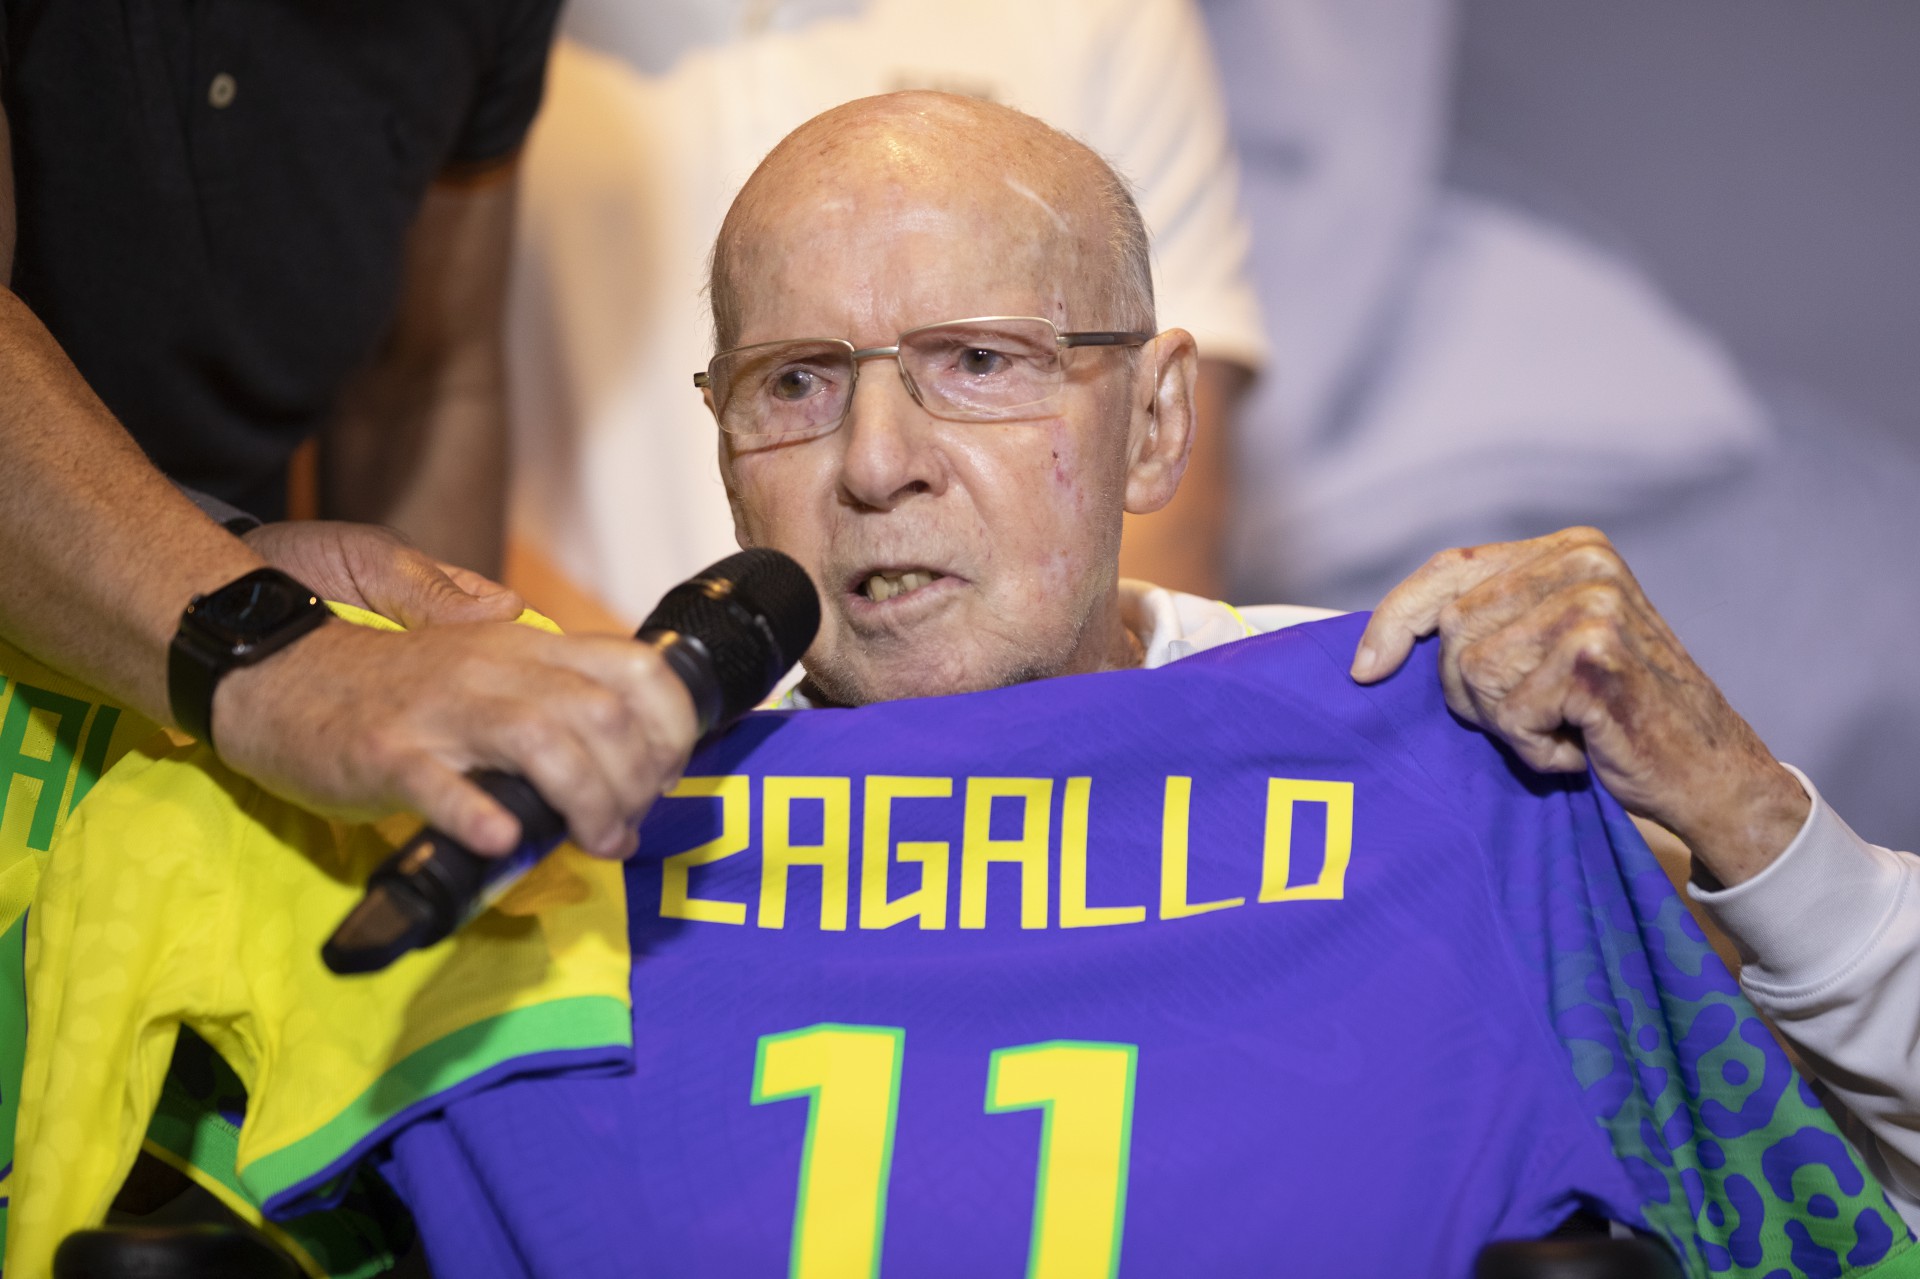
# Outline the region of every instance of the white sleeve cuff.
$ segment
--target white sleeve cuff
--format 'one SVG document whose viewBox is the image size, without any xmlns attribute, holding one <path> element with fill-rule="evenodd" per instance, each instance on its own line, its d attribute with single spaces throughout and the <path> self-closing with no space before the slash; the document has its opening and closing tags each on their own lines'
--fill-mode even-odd
<svg viewBox="0 0 1920 1279">
<path fill-rule="evenodd" d="M 1743 961 L 1742 985 L 1774 997 L 1767 1002 L 1814 996 L 1844 977 L 1869 950 L 1901 906 L 1901 898 L 1920 867 L 1913 858 L 1872 845 L 1855 833 L 1824 801 L 1806 775 L 1788 765 L 1809 796 L 1812 811 L 1788 848 L 1756 877 L 1732 887 L 1710 892 L 1689 883 L 1688 894 L 1703 905 L 1734 941 Z"/>
</svg>

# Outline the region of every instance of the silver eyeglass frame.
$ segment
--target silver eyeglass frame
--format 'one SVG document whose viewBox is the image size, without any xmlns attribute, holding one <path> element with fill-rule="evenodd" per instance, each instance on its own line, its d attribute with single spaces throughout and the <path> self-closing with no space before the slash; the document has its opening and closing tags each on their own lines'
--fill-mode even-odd
<svg viewBox="0 0 1920 1279">
<path fill-rule="evenodd" d="M 1135 347 L 1154 339 L 1155 331 L 1088 331 L 1060 332 L 1051 320 L 1039 316 L 995 315 L 963 318 L 919 326 L 900 333 L 893 345 L 858 349 L 849 340 L 838 338 L 797 338 L 739 346 L 715 354 L 707 368 L 692 375 L 695 388 L 709 392 L 712 413 L 721 432 L 736 438 L 754 439 L 770 433 L 729 431 L 724 422 L 723 408 L 713 378 L 714 366 L 724 359 L 757 350 L 812 344 L 843 347 L 848 353 L 853 371 L 840 417 L 830 426 L 804 437 L 809 440 L 832 434 L 843 425 L 850 411 L 862 361 L 874 358 L 892 358 L 908 393 L 925 411 L 943 420 L 960 421 L 1015 420 L 986 417 L 948 417 L 928 405 L 899 356 L 903 346 L 916 334 L 965 325 L 1018 321 L 1042 324 L 1053 331 L 1057 350 L 1084 347 Z M 1032 407 L 1051 402 L 1051 398 L 1036 402 Z"/>
</svg>

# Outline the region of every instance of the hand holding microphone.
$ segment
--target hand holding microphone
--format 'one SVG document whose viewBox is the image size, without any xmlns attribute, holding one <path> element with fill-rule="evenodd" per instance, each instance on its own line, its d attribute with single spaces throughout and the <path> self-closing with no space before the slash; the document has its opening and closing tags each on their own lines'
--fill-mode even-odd
<svg viewBox="0 0 1920 1279">
<path fill-rule="evenodd" d="M 639 629 L 635 639 L 653 646 L 689 690 L 704 739 L 718 734 L 759 703 L 811 644 L 820 617 L 817 593 L 801 566 L 777 551 L 757 549 L 734 554 L 671 590 Z M 440 941 L 490 904 L 565 838 L 565 822 L 523 777 L 482 770 L 471 778 L 512 812 L 523 824 L 520 846 L 502 858 L 481 857 L 436 828 L 425 829 L 370 876 L 366 895 L 322 948 L 323 961 L 337 974 L 383 970 L 402 954 Z"/>
</svg>

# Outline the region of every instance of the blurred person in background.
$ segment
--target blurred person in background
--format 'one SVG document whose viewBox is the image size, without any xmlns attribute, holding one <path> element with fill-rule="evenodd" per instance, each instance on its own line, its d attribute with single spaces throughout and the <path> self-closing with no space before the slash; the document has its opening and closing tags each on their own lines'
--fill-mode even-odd
<svg viewBox="0 0 1920 1279">
<path fill-rule="evenodd" d="M 1777 752 L 1820 780 L 1828 799 L 1872 840 L 1920 847 L 1920 793 L 1897 778 L 1920 753 L 1920 681 L 1903 653 L 1920 620 L 1906 549 L 1920 543 L 1920 461 L 1873 429 L 1739 364 L 1716 335 L 1681 312 L 1641 268 L 1484 164 L 1462 163 L 1450 132 L 1457 8 L 1453 0 L 1202 0 L 1224 80 L 1254 238 L 1253 264 L 1274 354 L 1238 419 L 1231 563 L 1234 596 L 1370 608 L 1437 548 L 1535 536 L 1574 523 L 1603 527 L 1692 654 Z"/>
<path fill-rule="evenodd" d="M 506 452 L 500 318 L 519 149 L 539 103 L 558 0 L 505 0 L 437 8 L 408 23 L 329 20 L 279 4 L 232 13 L 176 4 L 126 13 L 117 6 L 16 1 L 0 12 L 0 96 L 10 137 L 16 231 L 10 288 L 25 308 L 0 311 L 0 336 L 16 342 L 43 325 L 98 398 L 168 477 L 268 521 L 286 516 L 288 462 L 303 441 L 323 435 L 322 500 L 330 514 L 392 523 L 434 556 L 486 573 L 499 572 Z"/>
<path fill-rule="evenodd" d="M 626 629 L 687 569 L 735 547 L 706 413 L 686 383 L 711 352 L 702 265 L 728 203 L 760 158 L 795 125 L 844 100 L 910 87 L 947 90 L 1019 107 L 1086 141 L 1134 181 L 1153 239 L 1161 316 L 1195 333 L 1201 353 L 1199 443 L 1174 513 L 1129 526 L 1126 573 L 1218 596 L 1229 479 L 1224 422 L 1265 352 L 1246 267 L 1247 241 L 1217 82 L 1199 19 L 1189 0 L 1083 0 L 1042 6 L 993 0 L 958 11 L 913 0 L 679 1 L 641 8 L 613 0 L 586 0 L 569 8 L 551 71 L 548 102 L 530 140 L 509 328 L 514 431 L 511 580 L 572 628 Z"/>
</svg>

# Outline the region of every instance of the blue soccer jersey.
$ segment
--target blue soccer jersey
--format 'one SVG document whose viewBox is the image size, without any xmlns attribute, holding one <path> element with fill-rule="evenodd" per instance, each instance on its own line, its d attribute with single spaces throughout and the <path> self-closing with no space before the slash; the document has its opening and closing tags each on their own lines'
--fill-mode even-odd
<svg viewBox="0 0 1920 1279">
<path fill-rule="evenodd" d="M 1911 1237 L 1703 941 L 1628 819 L 1587 777 L 1537 777 L 1445 711 L 1428 643 L 1392 681 L 1362 689 L 1345 674 L 1363 619 L 1349 617 L 1237 643 L 1159 670 L 1071 678 L 952 698 L 759 716 L 701 756 L 646 822 L 628 872 L 635 1065 L 625 1076 L 536 1076 L 464 1097 L 397 1134 L 383 1169 L 413 1209 L 437 1270 L 448 1275 L 1162 1275 L 1457 1276 L 1489 1240 L 1540 1235 L 1583 1207 L 1664 1237 L 1692 1275 L 1920 1274 Z"/>
</svg>

